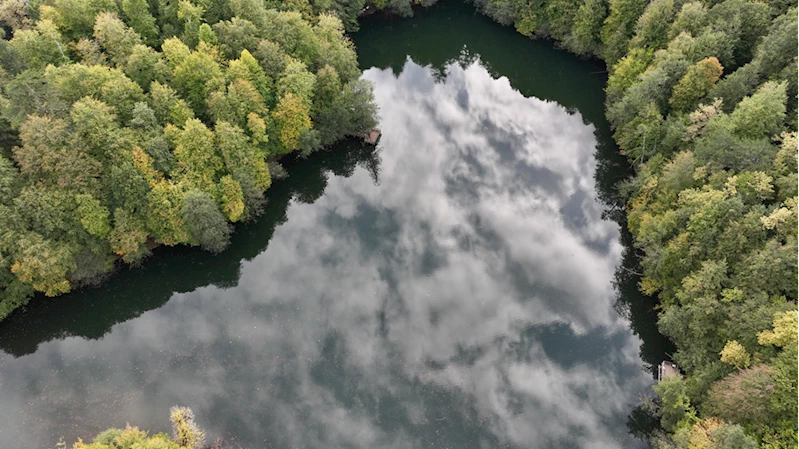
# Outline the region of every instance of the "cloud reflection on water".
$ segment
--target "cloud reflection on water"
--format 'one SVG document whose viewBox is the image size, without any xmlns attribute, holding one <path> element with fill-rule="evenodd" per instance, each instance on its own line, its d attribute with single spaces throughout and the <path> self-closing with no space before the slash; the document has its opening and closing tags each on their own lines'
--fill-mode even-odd
<svg viewBox="0 0 799 449">
<path fill-rule="evenodd" d="M 369 172 L 359 168 L 350 178 L 330 177 L 324 195 L 311 204 L 294 203 L 265 251 L 242 265 L 237 287 L 208 286 L 174 295 L 165 306 L 118 325 L 100 341 L 72 337 L 41 344 L 34 354 L 15 359 L 0 355 L 1 404 L 0 438 L 19 446 L 29 431 L 39 448 L 129 421 L 146 428 L 165 430 L 167 407 L 178 403 L 191 406 L 210 435 L 235 435 L 242 447 L 363 448 L 469 447 L 592 448 L 631 447 L 623 422 L 638 394 L 651 384 L 638 355 L 640 342 L 612 309 L 616 294 L 611 283 L 622 253 L 617 224 L 601 218 L 603 206 L 595 198 L 594 127 L 556 103 L 521 96 L 505 78 L 494 79 L 479 63 L 449 65 L 446 77 L 437 81 L 430 70 L 408 61 L 398 78 L 389 70 L 370 69 L 364 76 L 374 82 L 382 119 L 380 183 L 376 186 Z"/>
</svg>

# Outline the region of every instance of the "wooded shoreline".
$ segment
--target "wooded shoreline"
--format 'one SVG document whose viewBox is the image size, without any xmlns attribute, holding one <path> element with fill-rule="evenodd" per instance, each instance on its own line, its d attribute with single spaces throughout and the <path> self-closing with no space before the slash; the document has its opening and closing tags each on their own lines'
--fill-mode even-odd
<svg viewBox="0 0 799 449">
<path fill-rule="evenodd" d="M 294 152 L 307 154 L 347 136 L 361 136 L 376 126 L 376 111 L 369 84 L 361 80 L 354 49 L 344 32 L 356 30 L 365 1 L 286 2 L 255 0 L 182 1 L 140 0 L 9 0 L 0 9 L 4 35 L 0 43 L 3 147 L 0 165 L 0 319 L 26 303 L 35 291 L 54 297 L 111 270 L 117 258 L 139 264 L 150 252 L 151 243 L 197 245 L 215 253 L 226 248 L 233 223 L 257 217 L 272 179 L 266 160 Z M 797 446 L 797 10 L 793 2 L 745 0 L 703 1 L 655 0 L 474 0 L 476 9 L 527 36 L 551 39 L 570 52 L 604 60 L 610 73 L 606 93 L 606 113 L 621 151 L 635 164 L 636 176 L 620 187 L 627 198 L 628 226 L 642 252 L 640 290 L 660 298 L 659 329 L 678 345 L 674 358 L 686 376 L 668 376 L 655 388 L 659 398 L 650 410 L 663 428 L 650 436 L 655 447 L 792 448 Z M 395 0 L 370 3 L 372 8 L 410 17 L 417 2 Z"/>
</svg>

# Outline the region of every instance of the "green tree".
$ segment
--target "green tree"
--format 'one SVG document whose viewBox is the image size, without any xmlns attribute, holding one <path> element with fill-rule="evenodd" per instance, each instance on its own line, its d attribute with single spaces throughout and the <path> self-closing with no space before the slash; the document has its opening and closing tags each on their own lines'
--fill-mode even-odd
<svg viewBox="0 0 799 449">
<path fill-rule="evenodd" d="M 295 150 L 299 148 L 300 138 L 304 133 L 310 130 L 312 126 L 308 107 L 302 99 L 295 96 L 289 91 L 280 100 L 276 108 L 271 114 L 278 131 L 278 140 L 282 147 L 278 153 L 287 153 Z"/>
<path fill-rule="evenodd" d="M 188 58 L 191 53 L 191 51 L 188 46 L 179 39 L 175 37 L 170 37 L 164 41 L 161 47 L 162 52 L 170 67 L 174 68 L 184 62 Z"/>
<path fill-rule="evenodd" d="M 76 203 L 73 195 L 68 192 L 51 187 L 47 187 L 40 185 L 33 185 L 22 188 L 14 200 L 14 204 L 21 224 L 25 229 L 33 231 L 47 238 L 60 241 L 74 241 L 86 236 L 85 232 L 78 219 L 75 212 Z"/>
<path fill-rule="evenodd" d="M 142 42 L 141 36 L 119 19 L 115 13 L 106 12 L 97 16 L 94 27 L 94 36 L 100 44 L 106 51 L 114 63 L 121 66 L 125 65 L 126 61 L 133 51 L 134 47 Z"/>
<path fill-rule="evenodd" d="M 571 38 L 566 41 L 572 50 L 581 54 L 598 54 L 601 47 L 601 40 L 600 33 L 602 28 L 602 24 L 607 16 L 607 2 L 604 0 L 585 0 L 577 11 L 574 21 Z"/>
<path fill-rule="evenodd" d="M 229 175 L 221 177 L 218 187 L 218 194 L 224 215 L 230 222 L 236 222 L 241 219 L 245 211 L 244 195 L 240 183 L 234 179 Z"/>
<path fill-rule="evenodd" d="M 0 155 L 0 204 L 10 205 L 12 199 L 16 196 L 21 185 L 21 180 L 19 175 L 19 171 L 9 159 L 2 155 Z"/>
<path fill-rule="evenodd" d="M 216 46 L 219 42 L 218 37 L 211 27 L 211 26 L 204 22 L 198 29 L 198 40 L 210 46 Z"/>
<path fill-rule="evenodd" d="M 758 445 L 756 440 L 746 434 L 741 426 L 737 425 L 731 425 L 716 418 L 708 418 L 696 423 L 689 428 L 683 429 L 675 435 L 675 441 L 678 446 L 688 449 L 757 449 Z"/>
<path fill-rule="evenodd" d="M 67 55 L 68 49 L 62 36 L 51 20 L 42 20 L 36 23 L 35 28 L 27 30 L 18 30 L 9 43 L 10 48 L 17 53 L 27 68 L 42 68 L 49 64 L 61 65 L 70 61 Z"/>
<path fill-rule="evenodd" d="M 147 196 L 147 204 L 145 214 L 145 218 L 148 234 L 153 236 L 157 241 L 169 246 L 191 242 L 191 234 L 181 212 L 183 207 L 183 199 L 189 187 L 184 183 L 167 180 L 161 180 L 154 183 Z"/>
<path fill-rule="evenodd" d="M 782 348 L 789 348 L 797 342 L 798 315 L 797 310 L 789 310 L 791 311 L 782 312 L 775 314 L 774 318 L 773 329 L 765 330 L 758 334 L 758 342 L 762 345 L 773 345 Z"/>
<path fill-rule="evenodd" d="M 214 133 L 210 130 L 198 119 L 191 119 L 186 121 L 182 130 L 172 126 L 167 126 L 166 133 L 174 145 L 174 153 L 177 163 L 176 171 L 172 174 L 176 178 L 185 179 L 193 185 L 207 191 L 214 185 L 217 179 L 217 172 L 222 169 L 223 163 L 216 151 Z"/>
<path fill-rule="evenodd" d="M 304 63 L 293 59 L 289 59 L 284 71 L 277 83 L 277 91 L 278 97 L 283 97 L 288 93 L 292 94 L 293 96 L 302 100 L 306 106 L 310 107 L 312 103 L 314 89 L 316 81 L 316 76 L 308 71 Z"/>
<path fill-rule="evenodd" d="M 237 10 L 238 15 L 243 18 L 248 18 L 261 29 L 261 38 L 277 43 L 285 52 L 309 66 L 319 59 L 319 41 L 315 35 L 312 28 L 308 22 L 304 20 L 298 12 L 278 12 L 273 10 L 263 11 L 263 19 L 257 20 L 240 10 Z"/>
<path fill-rule="evenodd" d="M 647 5 L 643 13 L 638 20 L 635 29 L 635 35 L 629 44 L 633 47 L 638 47 L 655 49 L 664 48 L 669 40 L 668 34 L 670 26 L 676 15 L 674 0 L 654 0 Z"/>
<path fill-rule="evenodd" d="M 693 36 L 699 36 L 707 24 L 707 8 L 703 3 L 694 1 L 683 4 L 675 19 L 671 24 L 669 29 L 668 38 L 673 39 L 681 33 L 686 32 Z"/>
<path fill-rule="evenodd" d="M 758 39 L 765 34 L 768 28 L 770 15 L 768 6 L 764 3 L 748 0 L 728 0 L 717 4 L 708 11 L 708 20 L 714 29 L 724 32 L 734 44 L 733 59 L 736 67 L 741 65 L 751 60 Z M 727 66 L 726 61 L 721 60 Z"/>
<path fill-rule="evenodd" d="M 679 375 L 663 378 L 654 388 L 660 399 L 661 404 L 660 408 L 661 424 L 667 431 L 672 431 L 680 427 L 693 425 L 697 420 L 695 412 L 686 393 L 685 383 Z"/>
<path fill-rule="evenodd" d="M 179 34 L 182 27 L 177 15 L 179 3 L 178 1 L 168 0 L 154 0 L 155 6 L 155 16 L 157 21 L 157 25 L 161 31 L 162 38 L 171 38 Z"/>
<path fill-rule="evenodd" d="M 742 284 L 773 295 L 785 295 L 794 299 L 797 294 L 797 288 L 792 279 L 793 273 L 797 268 L 797 261 L 795 255 L 797 248 L 795 237 L 791 235 L 786 243 L 782 243 L 775 239 L 771 239 L 762 247 L 746 255 L 743 263 L 748 265 L 748 269 L 738 274 L 738 281 Z"/>
<path fill-rule="evenodd" d="M 716 57 L 710 57 L 704 59 L 689 67 L 685 74 L 674 87 L 669 102 L 674 110 L 678 111 L 687 112 L 696 108 L 700 100 L 704 98 L 713 88 L 723 72 L 723 68 Z"/>
<path fill-rule="evenodd" d="M 259 41 L 258 37 L 259 31 L 252 22 L 238 17 L 233 17 L 231 20 L 215 23 L 212 28 L 218 37 L 221 51 L 228 59 L 234 59 L 239 57 L 244 49 L 254 53 L 258 47 Z"/>
<path fill-rule="evenodd" d="M 88 154 L 97 158 L 109 158 L 108 152 L 113 149 L 110 141 L 117 130 L 116 115 L 111 107 L 100 101 L 88 97 L 74 103 L 70 115 L 76 137 L 80 138 L 80 147 Z"/>
<path fill-rule="evenodd" d="M 95 19 L 100 13 L 107 12 L 118 12 L 117 5 L 114 0 L 54 0 L 53 7 L 51 12 L 47 11 L 43 14 L 45 19 L 51 16 L 58 27 L 67 39 L 76 41 L 80 38 L 92 35 L 92 31 L 95 24 Z"/>
<path fill-rule="evenodd" d="M 745 368 L 751 364 L 751 356 L 743 346 L 735 340 L 732 340 L 727 342 L 724 348 L 720 353 L 721 361 L 737 368 Z"/>
<path fill-rule="evenodd" d="M 140 261 L 149 254 L 149 250 L 146 244 L 147 240 L 147 233 L 143 221 L 131 213 L 123 209 L 119 208 L 114 211 L 114 225 L 108 236 L 108 240 L 115 254 L 121 257 L 124 262 L 131 263 L 135 263 Z"/>
<path fill-rule="evenodd" d="M 211 52 L 201 51 L 194 51 L 183 59 L 181 63 L 176 66 L 174 72 L 173 84 L 178 92 L 188 103 L 198 116 L 203 117 L 206 111 L 206 101 L 211 92 L 217 90 L 224 85 L 224 76 L 220 66 Z"/>
<path fill-rule="evenodd" d="M 190 47 L 195 48 L 199 42 L 199 31 L 200 27 L 203 23 L 203 19 L 206 9 L 202 4 L 196 4 L 189 0 L 178 0 L 177 17 L 183 24 L 183 32 L 180 39 Z"/>
<path fill-rule="evenodd" d="M 668 98 L 673 86 L 685 72 L 690 65 L 680 52 L 665 52 L 660 54 L 662 59 L 643 73 L 635 83 L 628 88 L 620 101 L 610 104 L 607 110 L 607 116 L 613 126 L 617 126 L 630 122 L 637 116 L 641 116 L 643 110 L 652 104 L 662 116 L 668 109 Z"/>
<path fill-rule="evenodd" d="M 714 171 L 720 171 L 726 167 L 736 171 L 749 170 L 766 170 L 778 149 L 766 139 L 744 139 L 734 135 L 730 129 L 724 128 L 719 129 L 716 122 L 720 122 L 724 127 L 730 123 L 727 119 L 725 124 L 724 116 L 711 121 L 707 128 L 711 128 L 704 135 L 696 141 L 694 153 L 700 161 Z"/>
<path fill-rule="evenodd" d="M 90 194 L 80 194 L 76 196 L 77 206 L 77 212 L 81 223 L 88 233 L 100 238 L 105 238 L 111 230 L 109 219 L 110 214 L 107 208 L 100 203 L 100 201 Z"/>
<path fill-rule="evenodd" d="M 268 112 L 264 99 L 256 88 L 247 80 L 239 79 L 227 86 L 226 90 L 219 91 L 211 93 L 208 102 L 208 112 L 215 122 L 228 122 L 233 123 L 241 127 L 247 127 L 248 117 L 251 113 L 260 116 L 267 116 Z"/>
<path fill-rule="evenodd" d="M 335 96 L 329 107 L 319 113 L 315 123 L 320 123 L 317 127 L 321 133 L 320 137 L 322 145 L 328 145 L 345 136 L 363 136 L 377 126 L 377 106 L 373 100 L 371 84 L 361 80 L 357 80 L 344 85 L 339 94 Z"/>
<path fill-rule="evenodd" d="M 605 46 L 603 56 L 607 64 L 611 65 L 623 57 L 627 51 L 628 42 L 632 36 L 636 22 L 643 12 L 646 6 L 646 2 L 639 0 L 610 0 L 610 12 L 602 27 L 601 34 L 602 41 Z"/>
<path fill-rule="evenodd" d="M 318 18 L 317 22 L 313 29 L 314 34 L 317 36 L 319 44 L 319 57 L 315 62 L 314 67 L 319 68 L 329 65 L 335 68 L 344 83 L 357 79 L 360 75 L 360 71 L 358 67 L 357 58 L 353 44 L 344 34 L 344 27 L 341 21 L 335 16 L 328 14 L 322 14 Z"/>
<path fill-rule="evenodd" d="M 787 97 L 784 83 L 768 82 L 762 85 L 752 96 L 746 97 L 741 101 L 730 116 L 731 121 L 737 134 L 742 137 L 756 138 L 763 137 L 772 137 L 778 135 L 782 129 L 785 118 Z"/>
<path fill-rule="evenodd" d="M 130 159 L 119 161 L 110 167 L 106 167 L 105 176 L 102 180 L 103 190 L 106 193 L 109 204 L 109 210 L 113 210 L 117 208 L 122 208 L 129 211 L 140 211 L 145 208 L 147 201 L 147 195 L 150 188 L 148 182 L 134 165 L 131 155 Z"/>
<path fill-rule="evenodd" d="M 181 210 L 182 218 L 186 225 L 193 241 L 197 242 L 202 248 L 215 253 L 223 251 L 228 246 L 231 229 L 225 217 L 209 194 L 200 191 L 192 190 L 185 195 Z M 176 431 L 176 438 L 183 442 L 180 446 L 185 446 L 185 438 L 180 431 Z"/>
<path fill-rule="evenodd" d="M 182 127 L 187 120 L 194 118 L 194 113 L 186 101 L 179 97 L 177 93 L 168 85 L 155 81 L 150 85 L 150 95 L 149 104 L 160 124 L 164 125 L 171 124 Z"/>
<path fill-rule="evenodd" d="M 607 100 L 608 104 L 612 104 L 620 100 L 627 89 L 635 83 L 640 75 L 645 72 L 652 59 L 652 52 L 644 49 L 637 48 L 631 50 L 627 55 L 617 62 L 613 69 L 606 88 Z"/>
<path fill-rule="evenodd" d="M 150 12 L 149 6 L 146 0 L 121 0 L 121 8 L 124 13 L 128 23 L 133 30 L 145 39 L 148 45 L 153 46 L 158 44 L 159 32 L 155 19 Z"/>
<path fill-rule="evenodd" d="M 266 75 L 276 79 L 284 71 L 287 61 L 286 54 L 277 43 L 267 40 L 261 40 L 258 44 L 257 50 L 253 53 L 256 58 L 264 70 Z"/>
<path fill-rule="evenodd" d="M 255 146 L 243 131 L 239 128 L 226 122 L 219 122 L 215 129 L 217 146 L 224 162 L 227 172 L 232 174 L 235 179 L 241 183 L 253 182 L 260 191 L 264 191 L 270 186 L 271 182 L 268 168 L 265 161 L 263 152 Z"/>
<path fill-rule="evenodd" d="M 69 272 L 77 268 L 74 259 L 75 250 L 74 246 L 45 239 L 40 235 L 35 233 L 27 233 L 17 237 L 17 248 L 10 270 L 21 281 L 32 286 L 36 290 L 42 292 L 47 296 L 56 296 L 70 291 L 71 286 L 66 277 Z"/>
<path fill-rule="evenodd" d="M 617 128 L 614 134 L 614 137 L 625 154 L 633 158 L 637 161 L 644 161 L 654 155 L 655 150 L 661 142 L 664 136 L 664 119 L 657 106 L 654 102 L 649 102 L 646 106 L 642 107 L 636 116 Z"/>
<path fill-rule="evenodd" d="M 243 50 L 239 59 L 233 60 L 229 62 L 226 76 L 229 81 L 244 80 L 249 81 L 257 90 L 267 105 L 272 106 L 275 104 L 273 80 L 265 72 L 255 57 L 247 50 Z"/>
<path fill-rule="evenodd" d="M 797 10 L 795 7 L 790 9 L 783 15 L 774 19 L 767 34 L 762 39 L 756 48 L 753 62 L 757 67 L 761 75 L 767 78 L 776 74 L 786 65 L 785 55 L 797 55 L 797 41 L 795 32 L 797 28 Z"/>
<path fill-rule="evenodd" d="M 204 441 L 205 435 L 204 433 L 195 422 L 195 418 L 192 410 L 187 407 L 176 407 L 170 408 L 170 419 L 172 423 L 173 431 L 173 439 L 181 448 L 188 449 L 200 449 Z"/>
<path fill-rule="evenodd" d="M 744 97 L 753 94 L 760 80 L 760 76 L 759 69 L 756 64 L 746 64 L 717 83 L 714 89 L 707 95 L 712 98 L 718 98 L 722 100 L 721 108 L 728 113 L 732 112 L 737 105 Z"/>
<path fill-rule="evenodd" d="M 81 64 L 73 64 L 56 67 L 52 66 L 48 66 L 44 73 L 45 82 L 51 86 L 65 104 L 62 106 L 66 111 L 75 102 L 85 97 L 96 97 L 104 83 L 111 79 L 115 75 L 109 67 L 101 66 L 88 66 Z M 61 116 L 62 110 L 51 115 L 56 115 Z"/>
<path fill-rule="evenodd" d="M 21 134 L 22 146 L 16 148 L 13 152 L 14 160 L 18 165 L 22 174 L 28 182 L 36 180 L 46 185 L 53 185 L 62 189 L 78 191 L 89 191 L 97 188 L 97 180 L 102 174 L 102 165 L 96 160 L 71 144 L 71 137 L 65 121 L 46 117 L 33 116 L 21 126 Z"/>
<path fill-rule="evenodd" d="M 111 72 L 113 77 L 103 84 L 100 90 L 100 100 L 113 107 L 120 122 L 124 123 L 130 120 L 132 111 L 137 103 L 144 101 L 145 97 L 140 85 L 124 75 L 121 71 L 115 69 Z"/>
<path fill-rule="evenodd" d="M 29 285 L 19 280 L 8 268 L 4 266 L 0 270 L 0 319 L 7 317 L 12 311 L 28 303 L 34 292 L 33 288 Z"/>
<path fill-rule="evenodd" d="M 143 90 L 148 91 L 152 82 L 158 79 L 163 80 L 167 71 L 165 64 L 161 55 L 150 47 L 139 44 L 133 47 L 124 67 L 124 71 L 126 75 L 140 86 Z"/>
</svg>

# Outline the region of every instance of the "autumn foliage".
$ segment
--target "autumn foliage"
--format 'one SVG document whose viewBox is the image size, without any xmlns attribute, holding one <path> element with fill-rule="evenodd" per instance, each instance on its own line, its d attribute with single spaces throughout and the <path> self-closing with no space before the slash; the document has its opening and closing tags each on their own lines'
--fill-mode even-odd
<svg viewBox="0 0 799 449">
<path fill-rule="evenodd" d="M 368 82 L 361 81 L 353 44 L 344 35 L 343 23 L 324 8 L 311 8 L 307 2 L 298 2 L 278 11 L 264 2 L 216 1 L 149 2 L 145 0 L 23 1 L 10 0 L 0 3 L 0 87 L 0 131 L 6 144 L 0 153 L 0 320 L 27 301 L 36 291 L 52 297 L 101 278 L 118 263 L 140 263 L 154 245 L 196 245 L 218 253 L 229 243 L 231 224 L 251 219 L 263 209 L 264 194 L 272 182 L 267 162 L 292 152 L 307 154 L 350 135 L 358 136 L 375 127 L 376 109 Z M 316 85 L 319 73 L 328 80 L 321 89 Z"/>
</svg>

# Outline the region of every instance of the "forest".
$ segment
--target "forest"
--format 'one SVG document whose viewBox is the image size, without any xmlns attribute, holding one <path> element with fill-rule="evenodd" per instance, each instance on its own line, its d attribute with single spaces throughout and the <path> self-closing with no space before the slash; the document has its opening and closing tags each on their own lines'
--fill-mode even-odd
<svg viewBox="0 0 799 449">
<path fill-rule="evenodd" d="M 361 80 L 355 52 L 339 19 L 321 8 L 269 8 L 262 2 L 241 0 L 226 2 L 147 2 L 143 0 L 65 0 L 27 2 L 3 1 L 1 11 L 4 39 L 0 40 L 2 133 L 3 144 L 0 165 L 0 319 L 27 302 L 36 291 L 53 297 L 103 278 L 120 260 L 127 265 L 141 263 L 155 245 L 196 245 L 216 253 L 226 248 L 233 224 L 258 216 L 273 175 L 283 172 L 277 159 L 292 152 L 307 154 L 348 136 L 358 136 L 376 126 L 376 109 L 369 84 Z"/>
<path fill-rule="evenodd" d="M 256 216 L 280 154 L 311 151 L 374 126 L 376 113 L 368 84 L 360 82 L 355 53 L 343 31 L 356 31 L 361 12 L 382 9 L 406 16 L 434 1 L 366 1 L 160 0 L 50 0 L 34 2 L 4 1 L 0 15 L 5 35 L 0 43 L 3 143 L 0 184 L 0 317 L 25 303 L 34 291 L 56 296 L 110 271 L 119 257 L 125 264 L 141 262 L 153 244 L 193 244 L 215 252 L 223 249 L 233 223 Z M 619 148 L 634 166 L 636 175 L 619 187 L 627 200 L 628 226 L 640 251 L 641 291 L 660 298 L 658 329 L 678 346 L 672 357 L 686 375 L 666 378 L 654 388 L 659 398 L 650 406 L 661 427 L 649 437 L 655 448 L 796 448 L 797 432 L 797 7 L 785 0 L 473 0 L 477 10 L 529 37 L 551 39 L 563 49 L 607 64 L 606 113 Z"/>
</svg>

